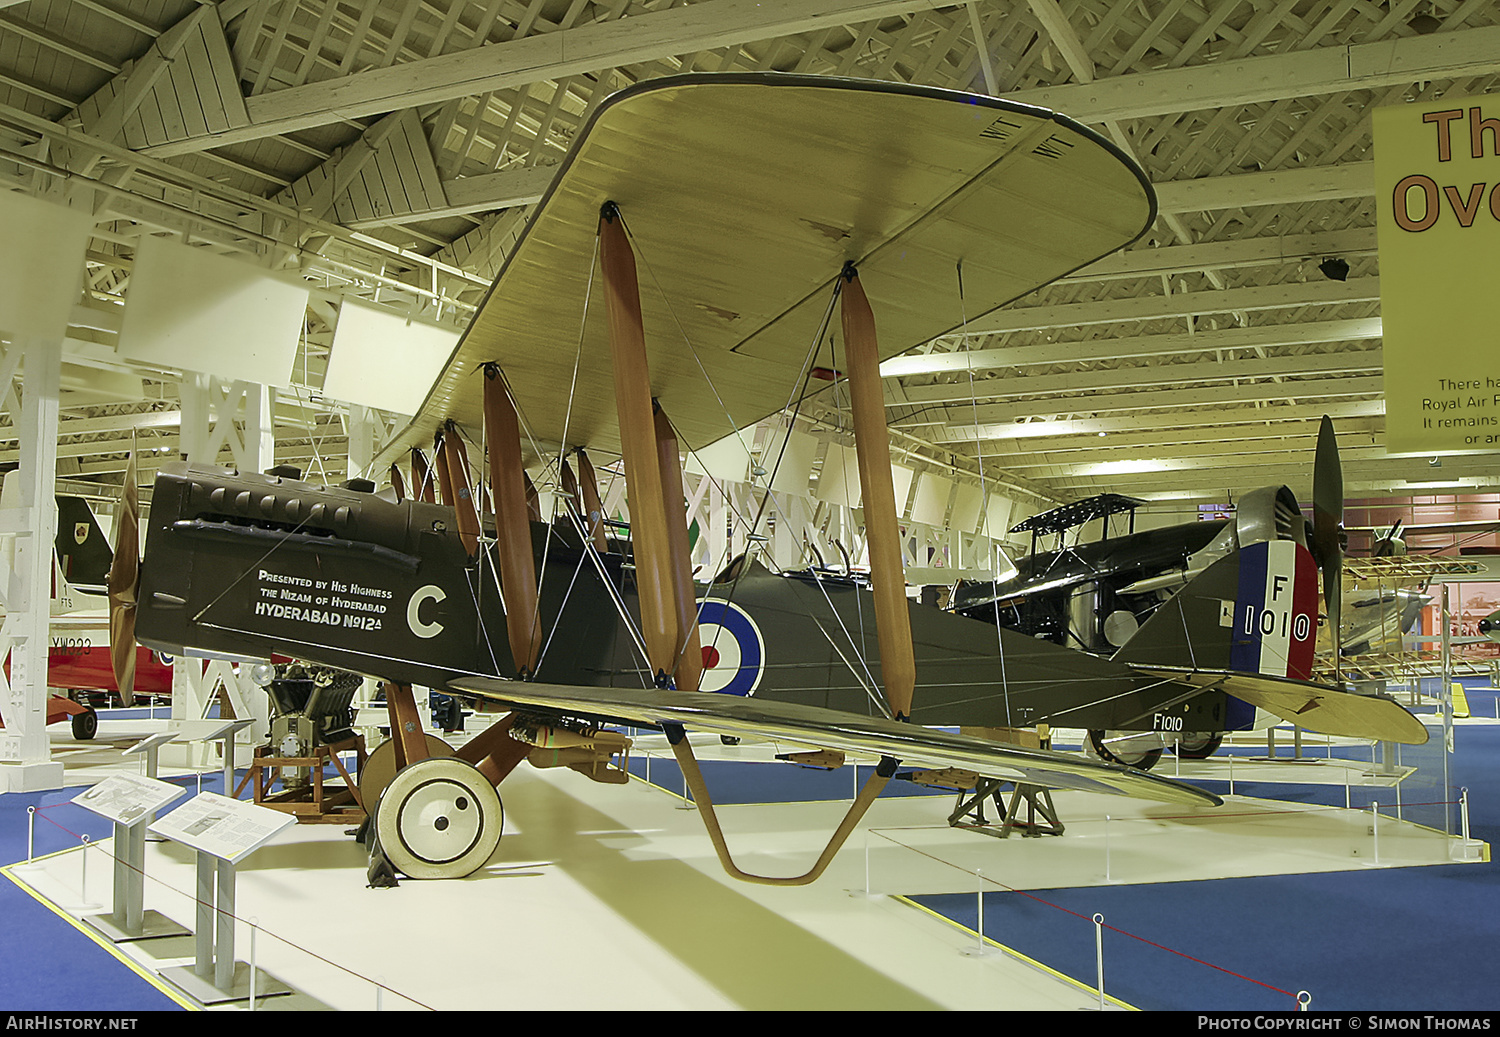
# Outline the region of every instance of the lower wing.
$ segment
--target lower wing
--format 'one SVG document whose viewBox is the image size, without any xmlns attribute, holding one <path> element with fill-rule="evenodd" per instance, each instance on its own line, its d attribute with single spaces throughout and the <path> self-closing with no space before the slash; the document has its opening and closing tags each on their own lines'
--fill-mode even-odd
<svg viewBox="0 0 1500 1037">
<path fill-rule="evenodd" d="M 467 678 L 453 681 L 449 687 L 528 711 L 538 711 L 594 720 L 648 726 L 679 725 L 688 729 L 731 736 L 779 738 L 815 747 L 892 757 L 907 765 L 936 768 L 956 767 L 988 777 L 1049 787 L 1122 794 L 1165 802 L 1198 805 L 1220 805 L 1220 797 L 1194 787 L 1129 768 L 1063 753 L 1013 746 L 933 728 L 800 704 L 711 693 L 555 685 L 484 678 Z"/>
</svg>

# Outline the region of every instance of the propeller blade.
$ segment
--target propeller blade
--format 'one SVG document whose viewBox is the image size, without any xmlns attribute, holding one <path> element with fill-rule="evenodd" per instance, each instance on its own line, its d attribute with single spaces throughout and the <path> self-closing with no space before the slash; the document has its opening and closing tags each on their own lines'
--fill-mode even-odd
<svg viewBox="0 0 1500 1037">
<path fill-rule="evenodd" d="M 135 452 L 132 448 L 125 475 L 123 506 L 116 522 L 114 552 L 107 580 L 109 607 L 110 653 L 114 677 L 123 704 L 130 707 L 135 701 L 136 642 L 134 635 L 139 582 L 139 511 Z"/>
<path fill-rule="evenodd" d="M 1322 420 L 1315 455 L 1313 485 L 1313 553 L 1322 572 L 1325 606 L 1337 660 L 1341 614 L 1340 584 L 1343 549 L 1343 479 L 1332 419 L 1325 415 Z"/>
<path fill-rule="evenodd" d="M 1401 530 L 1404 524 L 1404 520 L 1398 519 L 1387 535 L 1377 542 L 1371 554 L 1375 557 L 1388 557 L 1406 553 L 1403 545 L 1399 550 L 1397 546 Z"/>
</svg>

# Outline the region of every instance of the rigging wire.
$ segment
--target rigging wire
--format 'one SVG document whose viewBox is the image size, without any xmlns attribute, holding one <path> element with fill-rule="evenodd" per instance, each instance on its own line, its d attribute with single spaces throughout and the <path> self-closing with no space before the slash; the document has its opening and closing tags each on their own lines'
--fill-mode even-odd
<svg viewBox="0 0 1500 1037">
<path fill-rule="evenodd" d="M 526 417 L 525 411 L 503 370 L 497 365 L 502 386 L 517 416 L 518 424 L 533 452 L 545 464 L 540 477 L 543 486 L 560 486 L 562 466 L 568 453 L 567 438 L 574 404 L 595 274 L 598 262 L 598 240 L 596 235 L 594 253 L 580 314 L 579 330 L 561 441 L 555 460 L 549 451 L 543 449 Z M 584 553 L 580 556 L 558 608 L 557 617 L 539 653 L 536 669 L 539 673 L 586 559 L 593 561 L 601 580 L 609 590 L 613 604 L 644 659 L 644 640 L 628 608 L 615 587 L 586 530 L 567 506 L 563 505 L 564 513 L 573 520 L 584 542 Z M 538 572 L 537 609 L 532 618 L 532 632 L 540 630 L 542 622 L 540 605 L 553 541 L 553 524 L 558 517 L 559 494 L 552 493 L 552 519 L 547 524 L 541 567 Z M 500 589 L 498 570 L 492 567 L 498 594 Z"/>
<path fill-rule="evenodd" d="M 790 434 L 795 425 L 802 403 L 807 397 L 807 387 L 815 361 L 825 335 L 831 335 L 832 316 L 840 296 L 841 281 L 836 278 L 829 301 L 788 399 L 787 406 L 793 413 L 788 421 L 777 456 L 766 477 L 766 490 L 756 514 L 749 524 L 750 535 L 754 534 L 769 505 L 774 505 L 775 511 L 790 525 L 791 519 L 772 488 L 790 442 Z M 866 657 L 867 653 L 856 645 L 843 618 L 831 599 L 822 577 L 815 567 L 810 567 L 815 583 L 833 617 L 838 623 L 865 672 L 863 679 L 836 644 L 835 649 L 858 682 L 866 689 L 875 682 Z M 740 581 L 750 570 L 747 563 L 736 572 L 727 595 L 723 600 L 732 604 Z M 875 705 L 889 717 L 888 707 L 876 698 Z M 711 647 L 717 647 L 717 638 L 724 631 L 721 625 Z M 698 609 L 699 617 L 707 604 L 706 600 Z M 856 594 L 856 605 L 862 610 L 862 603 Z"/>
<path fill-rule="evenodd" d="M 967 347 L 968 325 L 962 266 L 962 257 L 956 261 L 956 276 L 962 331 L 965 341 L 965 364 L 970 395 L 971 410 L 981 488 L 983 528 L 988 532 L 989 491 L 978 415 L 977 396 L 971 350 Z M 1007 727 L 1013 726 L 1005 657 L 1003 630 L 999 623 L 999 614 L 996 610 L 996 638 L 1001 670 L 1000 682 L 1005 711 Z M 998 581 L 992 574 L 991 583 L 991 595 L 998 595 Z M 989 560 L 993 566 L 995 548 L 992 543 Z"/>
<path fill-rule="evenodd" d="M 840 281 L 836 276 L 828 305 L 782 412 L 792 408 L 793 415 L 776 461 L 765 485 L 765 492 L 755 516 L 749 524 L 749 536 L 754 536 L 768 506 L 774 504 L 776 512 L 790 524 L 791 518 L 777 500 L 771 486 L 790 439 L 789 433 L 806 393 L 806 386 L 822 336 L 830 324 L 834 306 L 839 296 Z M 623 213 L 617 210 L 621 225 L 640 259 L 705 382 L 734 431 L 747 456 L 751 453 L 750 445 L 745 442 L 744 431 L 729 411 L 684 327 L 651 264 L 649 256 L 642 250 Z M 739 581 L 748 570 L 749 551 L 746 564 L 737 572 L 727 600 L 731 602 Z M 679 660 L 688 643 L 685 636 L 676 656 Z M 697 616 L 700 622 L 706 601 L 698 605 Z"/>
</svg>

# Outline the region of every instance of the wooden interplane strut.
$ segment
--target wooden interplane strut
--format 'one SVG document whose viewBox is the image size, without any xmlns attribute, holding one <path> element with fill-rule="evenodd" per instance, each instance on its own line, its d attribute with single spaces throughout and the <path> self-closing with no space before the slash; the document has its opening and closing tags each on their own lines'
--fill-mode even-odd
<svg viewBox="0 0 1500 1037">
<path fill-rule="evenodd" d="M 872 590 L 875 602 L 882 679 L 893 718 L 910 718 L 916 675 L 908 605 L 900 549 L 899 515 L 894 495 L 883 392 L 879 368 L 879 350 L 873 313 L 852 263 L 842 272 L 841 314 L 858 463 L 863 493 L 864 516 L 870 555 Z"/>
<path fill-rule="evenodd" d="M 444 504 L 454 508 L 461 542 L 467 555 L 472 559 L 477 555 L 480 535 L 480 522 L 476 504 L 468 484 L 468 474 L 456 424 L 450 419 L 439 434 L 434 446 L 438 456 L 437 470 Z"/>
<path fill-rule="evenodd" d="M 660 684 L 674 669 L 679 641 L 675 590 L 670 580 L 670 545 L 659 466 L 651 390 L 635 260 L 616 206 L 608 202 L 600 214 L 599 231 L 616 401 L 629 499 L 632 540 L 643 633 L 654 679 Z"/>
<path fill-rule="evenodd" d="M 605 518 L 602 501 L 599 494 L 597 476 L 585 450 L 580 447 L 576 452 L 579 465 L 580 488 L 584 503 L 587 529 L 598 551 L 602 554 L 609 550 L 604 522 Z"/>
<path fill-rule="evenodd" d="M 676 651 L 675 682 L 678 690 L 697 691 L 701 682 L 702 654 L 697 625 L 696 597 L 691 569 L 689 536 L 684 497 L 678 440 L 668 417 L 658 403 L 654 403 L 654 422 L 670 551 L 672 577 L 680 636 Z"/>
<path fill-rule="evenodd" d="M 520 442 L 519 420 L 498 365 L 491 363 L 484 366 L 484 414 L 490 476 L 494 494 L 497 549 L 508 636 L 514 662 L 519 674 L 525 677 L 535 672 L 541 649 L 541 628 L 537 619 L 538 589 L 527 504 L 526 485 Z"/>
<path fill-rule="evenodd" d="M 413 488 L 412 493 L 414 498 L 429 504 L 435 503 L 434 477 L 425 455 L 419 447 L 413 446 L 410 452 Z"/>
</svg>

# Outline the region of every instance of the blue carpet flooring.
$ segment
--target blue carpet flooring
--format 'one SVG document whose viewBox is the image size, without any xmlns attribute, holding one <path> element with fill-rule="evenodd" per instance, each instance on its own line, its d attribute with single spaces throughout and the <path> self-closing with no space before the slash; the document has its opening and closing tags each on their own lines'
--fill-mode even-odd
<svg viewBox="0 0 1500 1037">
<path fill-rule="evenodd" d="M 1489 863 L 1238 879 L 985 894 L 985 935 L 1093 988 L 1096 974 L 1094 913 L 1104 915 L 1105 992 L 1138 1008 L 1163 1010 L 1291 1010 L 1297 991 L 1309 991 L 1314 1010 L 1500 1010 L 1500 966 L 1495 965 L 1500 938 L 1500 865 Z M 1469 789 L 1471 836 L 1500 847 L 1500 726 L 1458 727 L 1450 799 Z M 976 896 L 916 896 L 915 901 L 974 930 L 978 923 Z M 1258 788 L 1237 782 L 1237 793 L 1342 804 L 1343 789 Z M 1471 689 L 1467 694 L 1473 714 L 1493 717 L 1495 692 Z"/>
<path fill-rule="evenodd" d="M 985 935 L 1092 987 L 1095 979 L 1093 913 L 1103 913 L 1106 993 L 1138 1008 L 1166 1010 L 1289 1010 L 1298 991 L 1310 991 L 1314 1010 L 1500 1009 L 1495 953 L 1500 937 L 1500 870 L 1495 863 L 1327 874 L 986 894 Z M 111 954 L 14 884 L 0 880 L 0 909 L 6 922 L 0 946 L 0 1010 L 151 1011 L 179 1007 Z M 0 796 L 0 862 L 26 859 L 26 806 L 38 806 L 35 853 L 41 855 L 112 834 L 108 823 L 68 802 L 80 789 Z M 734 803 L 847 799 L 854 786 L 849 772 L 707 762 L 702 769 L 717 802 Z M 1472 835 L 1500 845 L 1500 727 L 1460 727 L 1452 785 L 1470 789 Z M 1343 789 L 1238 784 L 1235 792 L 1309 802 L 1342 803 Z M 918 896 L 917 902 L 972 929 L 978 925 L 974 895 Z M 652 760 L 652 782 L 680 794 L 681 776 L 672 762 Z M 1494 716 L 1496 693 L 1476 687 L 1468 692 L 1476 715 Z M 895 782 L 886 793 L 946 795 Z M 107 866 L 91 867 L 90 884 L 108 882 Z M 220 775 L 204 775 L 203 789 L 220 792 Z M 635 758 L 631 770 L 643 774 L 645 761 Z M 178 779 L 192 794 L 197 779 Z"/>
<path fill-rule="evenodd" d="M 65 920 L 13 882 L 0 877 L 0 916 L 5 922 L 0 945 L 0 1011 L 84 1010 L 129 1012 L 179 1010 L 179 1005 L 136 973 L 92 937 Z M 83 834 L 96 841 L 114 835 L 111 823 L 69 801 L 85 788 L 81 787 L 36 793 L 6 793 L 0 796 L 0 862 L 24 862 L 27 858 L 28 806 L 35 806 L 34 853 L 37 857 L 78 846 Z M 99 853 L 89 864 L 88 884 L 91 893 L 109 888 L 111 859 Z M 221 792 L 222 774 L 204 775 L 203 791 Z M 190 796 L 197 793 L 197 778 L 176 778 Z"/>
</svg>

